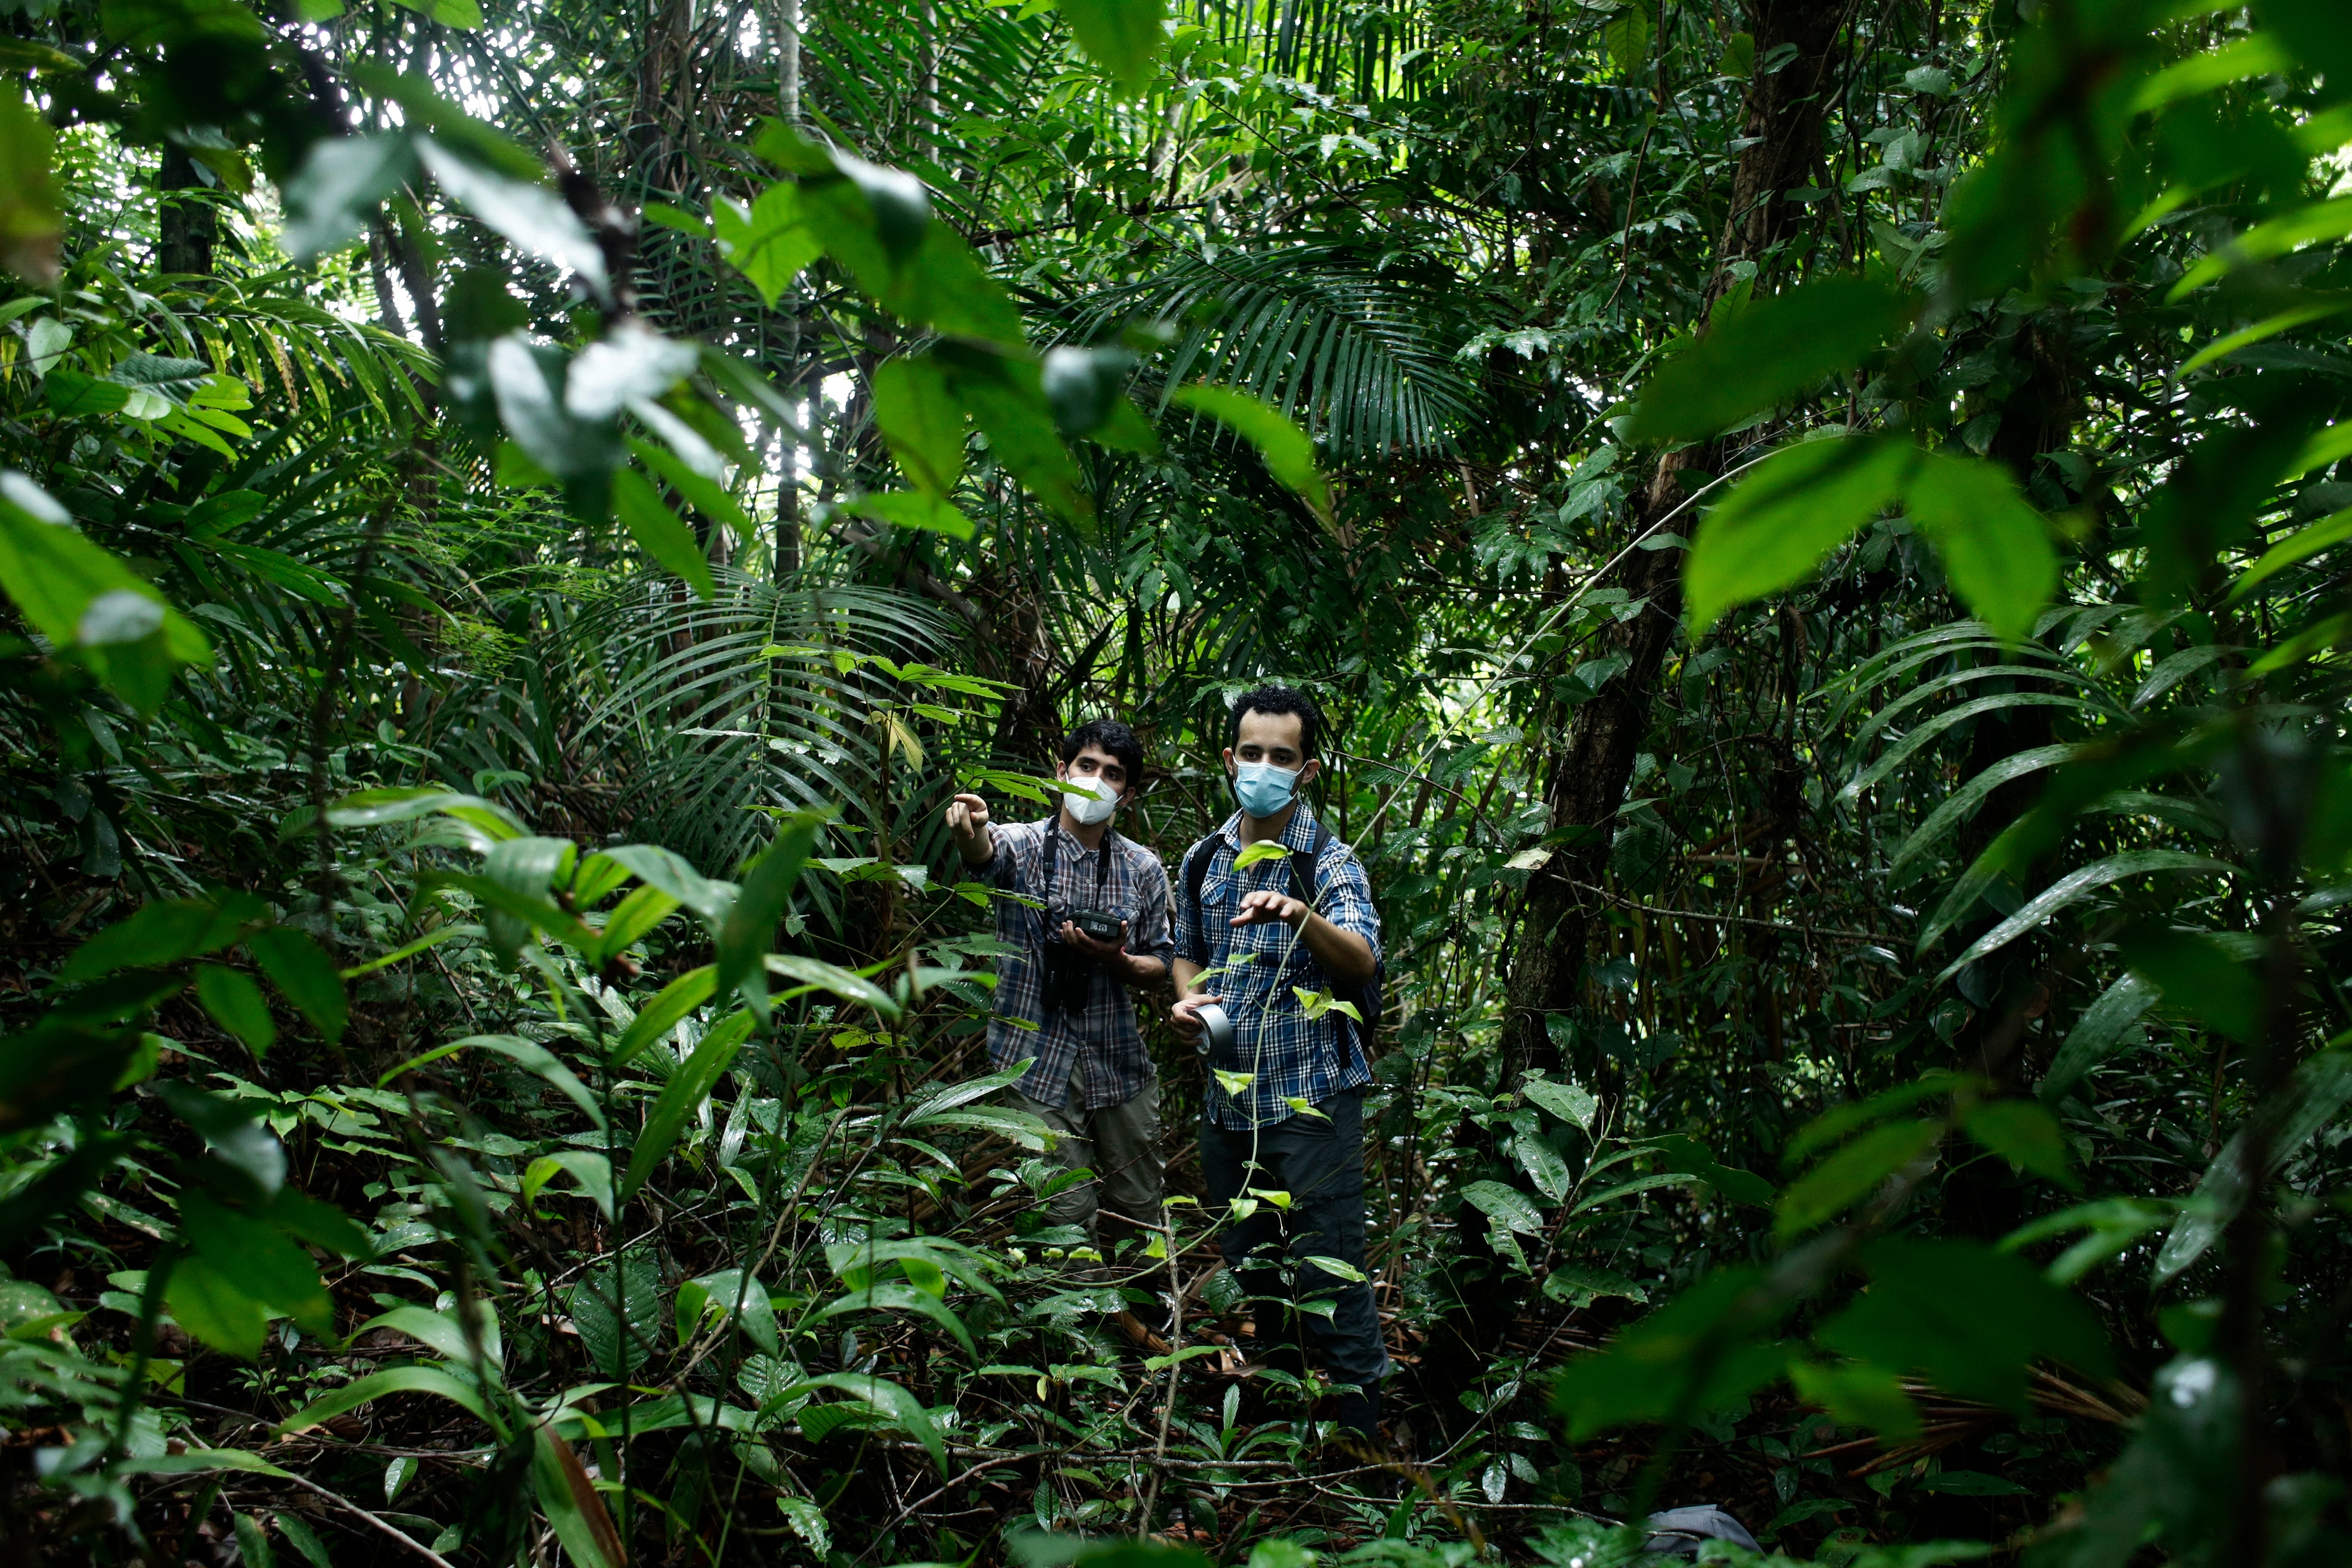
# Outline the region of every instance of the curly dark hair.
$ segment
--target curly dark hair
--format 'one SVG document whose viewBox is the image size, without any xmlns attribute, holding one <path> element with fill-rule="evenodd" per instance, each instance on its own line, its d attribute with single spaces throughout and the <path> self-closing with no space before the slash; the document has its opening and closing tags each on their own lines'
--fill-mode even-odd
<svg viewBox="0 0 2352 1568">
<path fill-rule="evenodd" d="M 1287 686 L 1267 685 L 1246 691 L 1234 700 L 1229 710 L 1226 744 L 1229 748 L 1237 742 L 1239 727 L 1244 714 L 1254 711 L 1272 715 L 1297 715 L 1301 721 L 1301 747 L 1304 756 L 1317 756 L 1323 720 L 1318 708 L 1304 691 Z"/>
</svg>

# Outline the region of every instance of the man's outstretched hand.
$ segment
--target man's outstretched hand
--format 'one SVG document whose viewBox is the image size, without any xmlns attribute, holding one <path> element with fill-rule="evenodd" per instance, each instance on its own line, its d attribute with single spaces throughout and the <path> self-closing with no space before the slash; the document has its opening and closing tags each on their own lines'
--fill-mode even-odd
<svg viewBox="0 0 2352 1568">
<path fill-rule="evenodd" d="M 977 867 L 988 864 L 994 853 L 989 807 L 982 798 L 976 794 L 958 793 L 945 809 L 945 821 L 961 857 L 968 866 Z"/>
<path fill-rule="evenodd" d="M 1264 889 L 1245 894 L 1240 900 L 1228 924 L 1237 927 L 1259 923 L 1281 923 L 1297 931 L 1311 910 L 1305 901 L 1273 889 Z"/>
</svg>

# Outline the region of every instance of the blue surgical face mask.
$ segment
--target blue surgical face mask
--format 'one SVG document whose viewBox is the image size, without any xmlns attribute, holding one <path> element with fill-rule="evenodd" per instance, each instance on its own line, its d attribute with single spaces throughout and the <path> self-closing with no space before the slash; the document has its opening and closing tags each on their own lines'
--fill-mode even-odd
<svg viewBox="0 0 2352 1568">
<path fill-rule="evenodd" d="M 1263 821 L 1279 814 L 1293 803 L 1300 775 L 1298 771 L 1284 770 L 1264 762 L 1239 762 L 1234 780 L 1234 794 L 1244 813 Z"/>
</svg>

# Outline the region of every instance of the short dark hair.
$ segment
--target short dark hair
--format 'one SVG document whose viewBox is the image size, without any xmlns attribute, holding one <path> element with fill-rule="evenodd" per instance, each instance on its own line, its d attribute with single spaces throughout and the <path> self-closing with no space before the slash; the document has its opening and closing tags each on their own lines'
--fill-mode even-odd
<svg viewBox="0 0 2352 1568">
<path fill-rule="evenodd" d="M 1229 748 L 1237 742 L 1242 716 L 1252 711 L 1272 715 L 1297 715 L 1301 721 L 1301 747 L 1304 756 L 1317 756 L 1322 720 L 1318 708 L 1306 693 L 1290 686 L 1266 685 L 1244 692 L 1232 702 L 1228 718 L 1226 744 Z"/>
<path fill-rule="evenodd" d="M 1090 746 L 1111 755 L 1125 767 L 1129 788 L 1139 787 L 1143 771 L 1143 749 L 1139 738 L 1129 725 L 1109 718 L 1095 718 L 1075 727 L 1067 732 L 1060 747 L 1061 761 L 1066 765 Z"/>
</svg>

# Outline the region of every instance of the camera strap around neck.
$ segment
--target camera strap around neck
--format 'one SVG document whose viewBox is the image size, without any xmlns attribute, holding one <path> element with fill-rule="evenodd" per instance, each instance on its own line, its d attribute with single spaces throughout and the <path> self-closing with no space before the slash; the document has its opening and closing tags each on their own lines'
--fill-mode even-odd
<svg viewBox="0 0 2352 1568">
<path fill-rule="evenodd" d="M 1057 863 L 1057 845 L 1063 835 L 1057 818 L 1048 822 L 1043 851 L 1044 900 L 1047 910 L 1040 912 L 1041 921 L 1048 917 L 1053 901 Z M 1097 860 L 1094 907 L 1100 909 L 1107 886 L 1112 848 L 1117 837 L 1116 829 L 1106 828 L 1104 839 L 1097 853 Z"/>
</svg>

